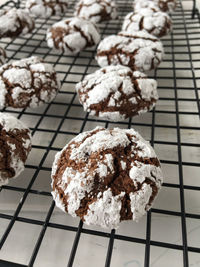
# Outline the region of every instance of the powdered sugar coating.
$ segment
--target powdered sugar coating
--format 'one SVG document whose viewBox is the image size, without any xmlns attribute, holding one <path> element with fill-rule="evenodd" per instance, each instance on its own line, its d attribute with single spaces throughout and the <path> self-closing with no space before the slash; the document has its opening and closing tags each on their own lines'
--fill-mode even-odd
<svg viewBox="0 0 200 267">
<path fill-rule="evenodd" d="M 176 6 L 176 0 L 135 0 L 133 4 L 133 7 L 136 12 L 136 10 L 138 11 L 142 8 L 152 8 L 157 11 L 160 10 L 164 12 L 173 12 L 175 10 Z"/>
<path fill-rule="evenodd" d="M 108 66 L 100 69 L 93 73 L 86 76 L 83 81 L 78 83 L 76 86 L 76 90 L 79 95 L 79 99 L 85 111 L 89 112 L 90 114 L 105 118 L 113 121 L 126 119 L 126 118 L 145 112 L 153 107 L 158 99 L 157 88 L 157 82 L 152 79 L 148 79 L 146 75 L 138 71 L 132 72 L 130 68 L 120 65 L 115 66 Z"/>
<path fill-rule="evenodd" d="M 104 228 L 115 228 L 119 225 L 120 221 L 120 212 L 122 203 L 121 203 L 123 198 L 125 194 L 125 191 L 120 194 L 114 197 L 109 187 L 109 189 L 103 192 L 102 196 L 99 196 L 96 201 L 91 204 L 89 204 L 89 208 L 87 213 L 84 218 L 84 222 L 89 225 L 92 223 L 94 225 L 98 225 Z"/>
<path fill-rule="evenodd" d="M 152 194 L 152 189 L 150 185 L 148 184 L 143 184 L 141 188 L 138 192 L 134 194 L 135 193 L 130 193 L 131 206 L 131 210 L 133 214 L 133 219 L 134 221 L 138 221 L 139 220 L 141 216 L 145 215 L 147 209 L 148 210 L 150 208 L 147 203 L 148 203 L 150 198 Z"/>
<path fill-rule="evenodd" d="M 111 35 L 103 39 L 99 44 L 97 48 L 97 52 L 96 59 L 99 65 L 103 67 L 110 65 L 117 65 L 122 64 L 120 65 L 129 66 L 133 70 L 138 70 L 143 72 L 157 67 L 162 60 L 164 52 L 162 44 L 160 40 L 154 36 L 144 31 L 141 31 L 129 33 L 123 31 L 115 35 Z"/>
<path fill-rule="evenodd" d="M 7 184 L 10 178 L 16 178 L 24 169 L 24 164 L 29 152 L 31 148 L 31 136 L 30 131 L 21 121 L 14 117 L 8 114 L 0 113 L 0 186 Z"/>
<path fill-rule="evenodd" d="M 57 23 L 53 24 L 51 28 L 47 30 L 47 36 L 46 36 L 48 47 L 53 48 L 66 53 L 67 54 L 76 54 L 81 51 L 88 47 L 92 47 L 96 45 L 100 40 L 100 36 L 96 27 L 92 22 L 84 20 L 80 18 L 74 17 L 75 18 L 71 18 L 57 22 Z"/>
<path fill-rule="evenodd" d="M 155 0 L 135 0 L 133 3 L 133 7 L 134 11 L 139 11 L 144 8 L 148 8 L 153 9 L 156 11 L 160 11 L 160 9 L 158 5 Z"/>
<path fill-rule="evenodd" d="M 117 17 L 117 11 L 115 3 L 113 0 L 81 0 L 77 3 L 76 7 L 75 16 L 81 17 L 81 18 L 92 21 L 92 22 L 97 23 L 105 20 L 116 19 Z"/>
<path fill-rule="evenodd" d="M 3 127 L 3 128 L 6 132 L 11 131 L 13 131 L 15 129 L 23 130 L 24 129 L 28 129 L 25 125 L 24 123 L 23 123 L 19 120 L 13 116 L 12 116 L 9 114 L 0 112 L 0 123 Z"/>
<path fill-rule="evenodd" d="M 128 13 L 125 17 L 122 27 L 122 30 L 125 31 L 132 33 L 133 32 L 143 30 L 147 31 L 149 33 L 158 37 L 162 37 L 166 35 L 171 31 L 172 27 L 172 23 L 170 17 L 165 13 L 160 11 L 156 11 L 152 8 L 142 8 L 142 9 L 132 12 Z"/>
<path fill-rule="evenodd" d="M 57 79 L 56 73 L 52 65 L 45 63 L 37 57 L 33 57 L 27 58 L 3 65 L 0 69 L 0 108 L 7 106 L 11 106 L 16 108 L 20 108 L 29 107 L 34 108 L 39 106 L 45 103 L 51 102 L 55 97 L 60 87 L 60 83 Z"/>
<path fill-rule="evenodd" d="M 47 18 L 53 15 L 59 15 L 66 12 L 67 10 L 68 5 L 68 1 L 66 0 L 27 0 L 26 3 L 26 7 L 32 15 L 33 14 L 39 17 Z"/>
<path fill-rule="evenodd" d="M 21 34 L 22 35 L 24 35 L 30 32 L 34 29 L 35 25 L 33 19 L 30 17 L 28 12 L 22 9 L 21 9 L 12 8 L 7 11 L 4 10 L 0 10 L 0 38 L 5 37 L 15 37 Z"/>
<path fill-rule="evenodd" d="M 56 154 L 52 169 L 52 186 L 53 190 L 52 194 L 57 206 L 72 215 L 73 217 L 80 216 L 86 224 L 112 228 L 117 228 L 121 220 L 125 220 L 129 219 L 137 221 L 150 207 L 162 183 L 162 173 L 159 162 L 153 149 L 133 128 L 128 130 L 116 128 L 111 130 L 98 127 L 93 130 L 80 134 L 76 137 L 59 152 Z"/>
<path fill-rule="evenodd" d="M 4 64 L 6 59 L 6 53 L 4 49 L 0 47 L 0 65 Z"/>
</svg>

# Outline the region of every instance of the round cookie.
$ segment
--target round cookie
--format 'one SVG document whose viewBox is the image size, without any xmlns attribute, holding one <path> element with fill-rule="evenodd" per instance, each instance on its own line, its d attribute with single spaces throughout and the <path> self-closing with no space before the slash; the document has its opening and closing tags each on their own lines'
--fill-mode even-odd
<svg viewBox="0 0 200 267">
<path fill-rule="evenodd" d="M 77 4 L 76 6 L 75 15 L 84 19 L 89 20 L 95 23 L 108 20 L 115 19 L 117 18 L 117 9 L 114 1 L 112 0 L 80 0 Z"/>
<path fill-rule="evenodd" d="M 157 10 L 158 9 L 164 12 L 173 12 L 175 10 L 176 6 L 176 0 L 135 0 L 133 4 L 134 11 L 139 10 L 142 8 L 153 8 Z"/>
<path fill-rule="evenodd" d="M 0 108 L 8 107 L 19 108 L 24 108 L 29 107 L 34 108 L 39 106 L 45 103 L 51 102 L 55 97 L 60 87 L 60 83 L 57 79 L 56 73 L 52 66 L 52 65 L 45 63 L 37 57 L 32 57 L 20 60 L 10 63 L 8 63 L 0 67 Z"/>
<path fill-rule="evenodd" d="M 30 131 L 21 121 L 14 117 L 8 114 L 0 113 L 0 186 L 7 184 L 10 178 L 16 178 L 24 169 L 24 165 L 28 155 L 31 149 L 31 136 Z"/>
<path fill-rule="evenodd" d="M 6 59 L 6 53 L 4 49 L 0 47 L 0 65 L 4 64 Z"/>
<path fill-rule="evenodd" d="M 60 21 L 52 25 L 52 26 L 47 32 L 47 38 L 46 36 L 48 46 L 55 49 L 66 53 L 67 54 L 76 54 L 85 49 L 89 47 L 92 47 L 96 45 L 100 40 L 100 36 L 95 25 L 92 22 L 76 17 L 72 18 L 71 18 Z"/>
<path fill-rule="evenodd" d="M 138 71 L 133 72 L 130 68 L 120 65 L 115 66 L 108 66 L 100 69 L 93 73 L 86 76 L 83 81 L 76 85 L 76 89 L 79 95 L 79 99 L 84 108 L 84 110 L 90 113 L 90 115 L 94 115 L 113 121 L 123 120 L 129 117 L 140 114 L 152 109 L 158 99 L 157 88 L 157 82 L 153 79 L 148 79 L 146 75 Z"/>
<path fill-rule="evenodd" d="M 32 18 L 30 17 L 28 12 L 22 9 L 19 9 L 13 8 L 6 11 L 4 10 L 0 10 L 0 38 L 7 37 L 13 38 L 18 36 L 20 35 L 24 35 L 31 32 L 34 28 L 35 24 Z"/>
<path fill-rule="evenodd" d="M 143 72 L 149 70 L 156 68 L 162 60 L 164 52 L 163 48 L 162 43 L 159 39 L 152 35 L 144 31 L 141 31 L 129 33 L 123 31 L 115 35 L 111 35 L 103 39 L 99 44 L 97 50 L 96 59 L 99 65 L 102 67 L 109 65 L 118 65 L 118 64 L 130 67 L 133 70 L 138 70 Z"/>
<path fill-rule="evenodd" d="M 47 18 L 53 15 L 60 15 L 66 12 L 67 11 L 68 3 L 66 0 L 27 0 L 26 3 L 26 7 L 32 15 L 33 14 L 39 17 Z"/>
<path fill-rule="evenodd" d="M 120 222 L 126 220 L 138 221 L 150 208 L 161 186 L 162 180 L 162 173 L 159 161 L 153 149 L 148 142 L 143 139 L 134 129 L 121 129 L 117 128 L 111 129 L 106 129 L 98 127 L 91 131 L 82 133 L 73 139 L 60 152 L 56 154 L 52 169 L 52 186 L 53 190 L 52 194 L 57 206 L 74 217 L 78 216 L 88 225 L 98 225 L 102 227 L 118 228 Z"/>
<path fill-rule="evenodd" d="M 144 8 L 137 11 L 133 12 L 127 14 L 125 18 L 122 26 L 122 30 L 130 33 L 138 31 L 144 30 L 153 35 L 160 38 L 166 35 L 171 31 L 172 27 L 172 22 L 170 18 L 166 13 L 158 11 L 153 10 L 155 9 L 148 8 Z"/>
<path fill-rule="evenodd" d="M 141 9 L 146 8 L 154 9 L 154 11 L 161 11 L 161 10 L 156 2 L 157 1 L 151 0 L 153 1 L 149 0 L 135 0 L 133 3 L 133 8 L 134 12 L 136 11 L 140 11 Z"/>
</svg>

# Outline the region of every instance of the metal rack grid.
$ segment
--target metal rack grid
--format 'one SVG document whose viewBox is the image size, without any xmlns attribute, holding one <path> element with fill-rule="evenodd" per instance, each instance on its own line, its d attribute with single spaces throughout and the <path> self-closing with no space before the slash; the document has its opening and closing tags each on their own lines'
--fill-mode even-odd
<svg viewBox="0 0 200 267">
<path fill-rule="evenodd" d="M 46 19 L 36 19 L 36 29 L 31 34 L 11 40 L 3 39 L 0 43 L 6 50 L 9 59 L 14 60 L 33 55 L 38 55 L 48 62 L 53 64 L 60 75 L 62 87 L 54 102 L 37 109 L 26 109 L 16 110 L 9 108 L 2 110 L 12 114 L 28 124 L 32 131 L 33 139 L 33 149 L 26 165 L 26 169 L 22 175 L 5 186 L 0 188 L 0 266 L 51 266 L 47 262 L 40 265 L 40 250 L 47 246 L 45 238 L 49 229 L 58 229 L 62 231 L 61 238 L 61 246 L 63 241 L 62 236 L 68 239 L 73 232 L 72 243 L 67 246 L 69 253 L 63 254 L 65 264 L 59 265 L 60 259 L 53 266 L 93 266 L 88 257 L 88 265 L 81 264 L 76 262 L 77 254 L 79 250 L 81 237 L 84 235 L 103 238 L 107 240 L 104 256 L 98 266 L 122 266 L 115 261 L 116 255 L 112 255 L 116 249 L 115 244 L 120 241 L 130 247 L 134 244 L 133 253 L 136 246 L 143 245 L 142 266 L 156 266 L 152 260 L 154 248 L 161 248 L 174 252 L 173 266 L 197 266 L 200 261 L 200 242 L 190 235 L 192 231 L 198 236 L 198 227 L 188 231 L 192 222 L 195 226 L 200 222 L 200 211 L 197 200 L 200 191 L 199 172 L 200 165 L 199 161 L 200 151 L 199 137 L 200 125 L 199 119 L 200 109 L 199 97 L 200 75 L 200 21 L 198 16 L 192 19 L 192 1 L 183 1 L 178 3 L 176 11 L 172 14 L 173 24 L 173 32 L 162 40 L 166 51 L 164 60 L 158 69 L 149 73 L 149 76 L 157 79 L 160 99 L 153 111 L 139 117 L 135 117 L 124 122 L 116 123 L 96 119 L 83 112 L 82 108 L 78 101 L 74 88 L 75 83 L 81 80 L 87 73 L 91 73 L 99 67 L 94 59 L 96 49 L 89 49 L 75 56 L 58 55 L 55 51 L 48 49 L 45 40 L 46 28 L 61 18 L 56 16 Z M 61 149 L 65 143 L 80 132 L 94 128 L 97 125 L 127 128 L 133 127 L 151 142 L 160 158 L 164 170 L 165 180 L 162 190 L 154 206 L 148 213 L 145 219 L 139 224 L 130 223 L 130 233 L 126 233 L 126 224 L 122 225 L 119 230 L 105 231 L 99 228 L 84 226 L 82 222 L 60 213 L 52 200 L 50 192 L 50 174 L 52 161 L 55 153 Z M 119 19 L 115 21 L 110 21 L 99 25 L 102 37 L 119 31 L 124 15 L 131 11 L 132 0 L 118 0 L 119 14 Z M 21 255 L 25 254 L 26 246 L 26 227 L 40 227 L 30 248 L 31 253 L 23 260 L 17 260 L 13 255 L 13 242 L 22 247 Z M 169 239 L 162 240 L 163 231 L 170 235 L 171 230 L 166 217 L 179 220 L 180 240 L 176 242 Z M 164 216 L 164 227 L 155 229 L 154 224 L 156 216 Z M 19 239 L 9 240 L 16 225 L 20 227 Z M 35 199 L 40 199 L 40 204 L 34 206 L 31 215 L 28 211 Z M 66 18 L 72 16 L 74 3 L 71 3 L 67 13 Z M 123 266 L 140 266 L 130 261 Z M 14 202 L 6 204 L 15 193 Z M 94 258 L 98 258 L 98 246 L 94 253 Z M 48 198 L 48 205 L 43 209 L 43 204 Z M 161 259 L 158 266 L 165 266 Z M 180 256 L 175 264 L 176 257 L 180 251 Z M 142 233 L 137 230 L 142 226 Z M 4 250 L 11 250 L 9 255 Z M 172 190 L 176 190 L 176 198 Z M 19 6 L 24 7 L 24 1 Z M 12 0 L 8 5 L 12 6 Z M 170 256 L 167 260 L 170 264 Z M 61 220 L 57 221 L 58 216 Z"/>
</svg>

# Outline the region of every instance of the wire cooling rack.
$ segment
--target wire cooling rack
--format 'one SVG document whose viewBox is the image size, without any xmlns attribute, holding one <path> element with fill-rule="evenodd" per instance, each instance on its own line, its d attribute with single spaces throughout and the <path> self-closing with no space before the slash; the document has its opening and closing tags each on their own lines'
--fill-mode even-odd
<svg viewBox="0 0 200 267">
<path fill-rule="evenodd" d="M 0 189 L 0 266 L 76 266 L 96 266 L 130 267 L 149 266 L 158 267 L 177 266 L 200 266 L 200 180 L 199 173 L 200 146 L 199 142 L 200 122 L 199 118 L 200 54 L 200 21 L 197 13 L 192 20 L 192 10 L 194 16 L 192 1 L 183 1 L 178 3 L 176 11 L 172 14 L 173 24 L 173 32 L 168 36 L 162 39 L 165 49 L 165 56 L 164 60 L 158 69 L 149 73 L 149 76 L 157 79 L 160 99 L 153 111 L 138 117 L 118 123 L 108 122 L 104 120 L 97 120 L 85 113 L 79 103 L 74 89 L 75 83 L 81 80 L 85 75 L 99 69 L 94 58 L 96 50 L 88 49 L 75 56 L 66 56 L 49 49 L 45 40 L 46 28 L 62 18 L 55 16 L 47 20 L 41 19 L 36 19 L 36 28 L 31 34 L 11 40 L 3 38 L 0 45 L 6 49 L 9 60 L 15 60 L 34 55 L 40 56 L 46 61 L 54 65 L 62 82 L 62 87 L 54 102 L 37 109 L 26 109 L 16 110 L 9 108 L 2 110 L 17 117 L 23 121 L 31 128 L 33 137 L 33 147 L 26 165 L 26 169 L 19 177 Z M 141 220 L 138 224 L 132 222 L 122 223 L 118 231 L 106 231 L 100 228 L 86 226 L 77 219 L 72 218 L 56 208 L 50 193 L 50 174 L 52 162 L 55 154 L 72 138 L 80 132 L 92 129 L 97 125 L 109 127 L 135 128 L 153 145 L 160 159 L 166 180 L 153 208 Z M 99 25 L 102 37 L 119 31 L 124 15 L 131 11 L 132 0 L 118 0 L 119 14 L 119 19 L 103 23 Z M 74 3 L 70 3 L 66 17 L 72 16 Z M 12 0 L 6 5 L 13 6 Z M 24 1 L 19 5 L 24 8 Z"/>
</svg>

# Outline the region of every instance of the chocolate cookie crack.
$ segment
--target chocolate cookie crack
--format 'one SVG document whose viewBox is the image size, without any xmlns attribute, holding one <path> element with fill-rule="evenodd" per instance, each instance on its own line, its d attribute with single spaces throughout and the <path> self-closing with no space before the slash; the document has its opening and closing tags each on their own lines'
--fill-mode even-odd
<svg viewBox="0 0 200 267">
<path fill-rule="evenodd" d="M 144 28 L 144 16 L 142 16 L 139 23 L 139 30 L 143 30 Z"/>
<path fill-rule="evenodd" d="M 16 153 L 19 157 L 22 162 L 25 163 L 27 156 L 30 150 L 30 147 L 26 148 L 24 147 L 23 142 L 25 140 L 30 140 L 30 138 L 28 134 L 28 129 L 21 130 L 17 129 L 12 130 L 14 131 L 9 131 L 5 134 L 7 134 L 8 141 L 9 141 L 14 144 L 15 144 L 16 148 Z"/>
<path fill-rule="evenodd" d="M 119 59 L 119 55 L 124 55 L 129 58 L 130 58 L 129 63 L 127 65 L 133 70 L 137 70 L 136 66 L 134 65 L 135 59 L 134 57 L 137 53 L 139 49 L 136 49 L 132 52 L 127 52 L 122 49 L 117 47 L 120 44 L 117 44 L 117 46 L 113 47 L 109 50 L 100 51 L 100 53 L 98 50 L 97 55 L 98 57 L 105 56 L 107 57 L 108 64 L 110 65 L 112 61 L 113 56 L 117 56 L 118 60 Z M 121 59 L 120 60 L 120 64 L 122 64 L 123 66 Z"/>
<path fill-rule="evenodd" d="M 106 99 L 101 101 L 97 104 L 92 104 L 89 106 L 89 110 L 91 110 L 95 111 L 96 115 L 99 116 L 99 113 L 102 112 L 102 113 L 107 112 L 114 112 L 118 111 L 120 114 L 125 115 L 126 118 L 136 114 L 138 113 L 138 109 L 142 109 L 141 102 L 143 99 L 139 100 L 137 97 L 140 95 L 136 92 L 133 92 L 128 95 L 123 92 L 123 87 L 121 82 L 117 90 L 118 91 L 122 94 L 121 95 L 118 100 L 115 99 L 113 97 L 115 93 L 116 92 L 111 92 Z M 115 105 L 113 106 L 108 106 L 109 100 L 110 102 L 111 96 L 113 100 L 114 99 L 115 103 Z M 138 104 L 133 104 L 128 100 L 133 97 L 136 99 L 137 103 Z M 144 102 L 147 103 L 147 102 L 148 101 Z"/>
<path fill-rule="evenodd" d="M 166 0 L 168 1 L 159 0 L 158 3 L 159 8 L 163 11 L 165 12 L 169 11 L 169 7 L 168 4 L 172 3 L 174 5 L 174 9 L 176 5 L 176 1 L 174 0 Z"/>
<path fill-rule="evenodd" d="M 171 27 L 171 22 L 169 16 L 164 13 L 160 11 L 153 8 L 142 8 L 140 12 L 140 10 L 135 12 L 129 13 L 125 18 L 124 23 L 122 28 L 126 31 L 131 30 L 136 30 L 137 32 L 138 28 L 140 31 L 144 29 L 149 33 L 158 37 L 162 37 L 168 33 Z M 142 10 L 148 11 L 146 15 L 144 11 Z M 158 23 L 155 22 L 156 19 Z M 147 24 L 147 23 L 148 23 L 148 27 Z"/>
<path fill-rule="evenodd" d="M 123 130 L 116 128 L 112 130 L 101 128 L 97 128 L 90 132 L 86 132 L 74 139 L 56 156 L 53 167 L 52 179 L 53 195 L 57 205 L 73 216 L 78 216 L 88 224 L 116 227 L 120 221 L 127 220 L 137 220 L 150 208 L 151 204 L 158 192 L 162 181 L 162 174 L 160 168 L 160 164 L 152 148 L 133 129 Z"/>
<path fill-rule="evenodd" d="M 28 21 L 25 20 L 20 18 L 17 13 L 16 17 L 17 16 L 16 18 L 15 25 L 19 24 L 19 26 L 17 26 L 15 31 L 12 30 L 14 29 L 9 29 L 2 35 L 0 36 L 3 37 L 15 37 L 21 34 L 26 27 L 28 29 L 28 33 L 33 30 L 34 26 L 34 22 L 32 20 L 32 25 L 29 24 Z M 5 15 L 9 12 L 7 11 L 3 14 Z"/>
<path fill-rule="evenodd" d="M 127 37 L 127 38 L 136 39 L 148 40 L 154 42 L 158 42 L 158 40 L 155 36 L 155 40 L 154 38 L 146 37 L 139 36 L 128 34 L 130 33 L 120 32 L 116 35 L 118 36 Z"/>
<path fill-rule="evenodd" d="M 75 170 L 80 170 L 80 166 L 77 166 L 75 161 L 70 159 L 70 156 L 73 148 L 71 147 L 74 146 L 77 148 L 89 138 L 96 134 L 97 133 L 104 130 L 100 128 L 91 132 L 84 138 L 79 142 L 78 143 L 73 141 L 74 142 L 70 142 L 67 148 L 63 151 L 57 164 L 61 168 L 57 168 L 57 170 L 54 176 L 57 181 L 62 177 L 64 171 L 67 167 L 71 167 Z M 87 162 L 89 159 L 87 157 L 87 161 L 83 162 L 82 161 L 81 168 L 82 169 L 86 166 Z"/>
<path fill-rule="evenodd" d="M 93 13 L 89 15 L 89 18 L 96 17 L 96 16 L 100 16 L 101 18 L 99 22 L 103 21 L 104 20 L 109 20 L 111 18 L 110 14 L 108 14 L 105 7 L 103 7 L 103 9 L 98 13 Z"/>
<path fill-rule="evenodd" d="M 14 66 L 11 64 L 7 66 L 3 68 L 3 69 L 0 73 L 1 78 L 4 83 L 7 92 L 5 96 L 6 107 L 7 106 L 11 106 L 17 108 L 24 108 L 28 106 L 32 100 L 33 95 L 34 97 L 35 95 L 39 102 L 45 103 L 45 100 L 41 98 L 41 93 L 43 92 L 47 92 L 49 98 L 53 90 L 57 91 L 56 90 L 56 86 L 58 86 L 55 72 L 50 73 L 43 71 L 32 71 L 30 67 L 33 64 L 26 64 L 28 65 L 22 67 L 20 66 Z M 11 69 L 16 69 L 16 70 L 20 69 L 26 71 L 28 71 L 31 77 L 30 84 L 31 85 L 27 87 L 23 87 L 19 82 L 11 83 L 8 79 L 4 77 L 4 73 L 8 70 L 10 70 Z M 17 87 L 18 87 L 22 89 L 17 100 L 19 101 L 15 102 L 17 101 L 12 97 L 13 89 Z M 43 82 L 39 76 L 44 75 L 46 78 L 46 82 Z M 55 87 L 52 87 L 52 81 L 56 82 L 55 83 Z M 37 80 L 37 85 L 35 85 L 35 80 Z M 28 90 L 33 90 L 29 93 Z"/>
<path fill-rule="evenodd" d="M 82 28 L 80 28 L 75 25 L 74 24 L 74 28 L 77 29 L 75 30 L 79 32 L 81 36 L 85 39 L 86 43 L 85 47 L 90 46 L 94 46 L 95 44 L 95 43 L 91 34 L 90 35 L 91 40 L 89 40 L 88 36 L 80 29 Z"/>
<path fill-rule="evenodd" d="M 11 150 L 14 155 L 14 156 L 18 158 L 24 163 L 25 163 L 28 154 L 30 150 L 30 147 L 26 148 L 23 145 L 23 139 L 25 140 L 29 140 L 28 130 L 27 129 L 23 130 L 15 129 L 11 131 L 8 131 L 4 130 L 2 125 L 0 125 L 0 142 L 1 152 L 2 156 L 0 162 L 0 167 L 1 175 L 2 177 L 2 174 L 4 179 L 9 178 L 13 178 L 11 177 L 15 176 L 15 171 L 13 167 L 11 167 L 12 157 Z M 12 145 L 10 144 L 15 145 L 15 149 L 13 149 L 9 146 Z"/>
<path fill-rule="evenodd" d="M 108 20 L 111 19 L 111 14 L 112 14 L 115 7 L 111 5 L 111 3 L 101 0 L 100 1 L 96 1 L 90 4 L 87 4 L 82 1 L 79 3 L 78 3 L 76 11 L 78 16 L 79 15 L 80 15 L 82 8 L 87 7 L 85 8 L 93 6 L 95 4 L 99 4 L 100 11 L 95 13 L 92 13 L 88 15 L 88 18 L 90 18 L 98 16 L 100 17 L 99 23 L 100 22 L 104 20 Z M 107 11 L 106 7 L 110 7 L 111 9 L 111 11 L 109 12 Z"/>
<path fill-rule="evenodd" d="M 123 204 L 120 213 L 121 217 L 120 220 L 127 220 L 132 218 L 132 215 L 130 203 L 130 198 L 129 194 L 137 192 L 142 188 L 143 184 L 150 184 L 153 193 L 149 201 L 148 205 L 150 205 L 154 198 L 157 193 L 157 188 L 155 183 L 147 177 L 142 183 L 137 183 L 137 187 L 129 176 L 129 172 L 131 168 L 131 163 L 135 161 L 136 159 L 145 164 L 149 164 L 157 166 L 159 163 L 156 158 L 152 158 L 148 160 L 145 158 L 141 158 L 136 155 L 135 157 L 131 159 L 132 150 L 132 146 L 136 147 L 138 144 L 131 141 L 129 145 L 125 148 L 119 146 L 112 149 L 103 150 L 104 156 L 108 154 L 112 154 L 113 158 L 113 168 L 114 166 L 113 174 L 107 175 L 103 183 L 102 182 L 98 174 L 95 174 L 94 181 L 93 189 L 88 193 L 86 195 L 81 201 L 80 207 L 76 210 L 76 214 L 84 220 L 84 216 L 88 213 L 89 205 L 97 201 L 99 193 L 102 193 L 107 190 L 111 189 L 113 196 L 117 196 L 122 192 L 126 192 L 122 200 Z M 122 171 L 120 160 L 121 162 L 121 157 L 126 159 L 126 169 Z M 130 141 L 131 136 L 129 136 Z M 121 156 L 119 159 L 119 155 Z"/>
<path fill-rule="evenodd" d="M 102 79 L 97 83 L 94 81 L 94 83 L 88 87 L 88 82 L 89 78 L 88 76 L 88 80 L 84 80 L 78 87 L 79 98 L 84 107 L 84 109 L 90 112 L 92 111 L 97 116 L 106 112 L 119 112 L 120 114 L 125 116 L 125 118 L 136 115 L 141 110 L 145 109 L 149 110 L 156 101 L 157 99 L 153 97 L 147 100 L 142 97 L 142 93 L 141 88 L 138 84 L 138 80 L 143 79 L 148 79 L 145 77 L 134 77 L 134 73 L 130 71 L 124 74 L 116 74 L 124 80 L 128 78 L 130 83 L 132 83 L 132 92 L 126 93 L 123 91 L 125 85 L 121 82 L 118 87 L 113 92 L 111 87 L 110 89 L 110 93 L 103 99 L 97 103 L 93 103 L 87 104 L 88 98 L 90 102 L 89 92 L 99 85 L 106 83 L 107 76 L 102 76 Z M 118 91 L 121 94 L 115 98 L 115 95 Z M 132 99 L 135 99 L 136 103 L 132 103 Z M 98 74 L 96 80 L 100 80 L 98 78 L 100 74 Z M 107 72 L 103 69 L 102 74 Z M 112 100 L 112 104 L 109 104 L 111 100 Z M 110 75 L 113 76 L 111 71 Z M 113 75 L 115 75 L 115 72 L 113 72 Z M 95 80 L 94 76 L 93 79 Z"/>
<path fill-rule="evenodd" d="M 13 177 L 15 174 L 15 170 L 10 166 L 11 160 L 11 156 L 10 147 L 7 142 L 7 140 L 6 131 L 4 130 L 2 125 L 0 125 L 0 144 L 1 150 L 0 159 L 0 167 L 1 175 L 4 179 Z M 2 153 L 2 157 L 1 155 Z"/>
<path fill-rule="evenodd" d="M 64 13 L 65 9 L 64 7 L 66 7 L 69 5 L 65 2 L 62 2 L 58 0 L 54 1 L 47 2 L 43 0 L 41 4 L 36 2 L 32 2 L 30 6 L 28 6 L 28 9 L 33 9 L 31 8 L 35 6 L 39 6 L 43 5 L 46 9 L 45 12 L 47 12 L 47 8 L 51 9 L 51 15 L 56 15 L 57 13 L 56 6 L 59 6 L 61 13 Z"/>
<path fill-rule="evenodd" d="M 60 43 L 61 43 L 67 47 L 72 53 L 75 49 L 72 48 L 74 47 L 69 46 L 67 42 L 64 42 L 63 38 L 69 34 L 71 29 L 69 28 L 70 29 L 65 29 L 62 27 L 52 27 L 50 30 L 54 44 L 55 48 L 59 49 L 60 47 Z M 70 23 L 67 21 L 64 23 L 68 25 Z M 62 46 L 62 50 L 64 53 L 64 49 Z"/>
</svg>

